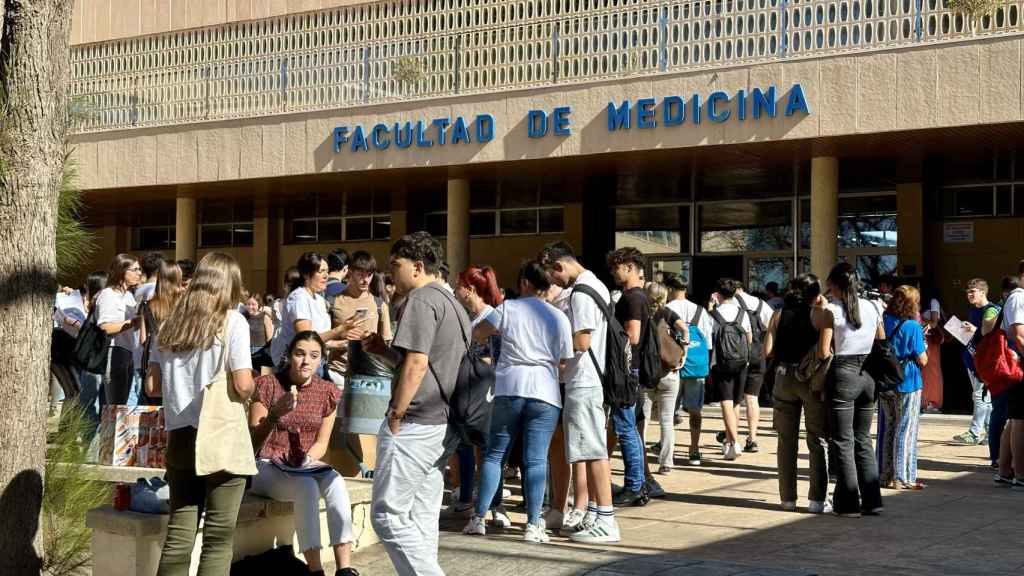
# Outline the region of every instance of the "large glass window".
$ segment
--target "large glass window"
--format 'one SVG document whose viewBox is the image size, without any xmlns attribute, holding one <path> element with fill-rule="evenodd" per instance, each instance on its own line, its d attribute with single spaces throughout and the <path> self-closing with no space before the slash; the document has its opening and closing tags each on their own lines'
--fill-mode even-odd
<svg viewBox="0 0 1024 576">
<path fill-rule="evenodd" d="M 143 208 L 137 211 L 133 221 L 132 246 L 133 250 L 169 250 L 175 247 L 176 230 L 175 226 L 176 212 L 176 200 L 157 200 L 149 203 Z"/>
<path fill-rule="evenodd" d="M 671 254 L 689 252 L 690 205 L 658 205 L 656 206 L 627 206 L 615 208 L 615 248 L 630 246 L 648 254 Z"/>
<path fill-rule="evenodd" d="M 241 246 L 253 246 L 253 203 L 251 198 L 229 198 L 227 199 L 205 199 L 201 201 L 199 206 L 200 236 L 199 242 L 202 247 Z"/>
<path fill-rule="evenodd" d="M 316 243 L 385 240 L 390 238 L 391 223 L 390 214 L 390 194 L 387 190 L 324 192 L 293 197 L 286 199 L 285 215 L 289 243 Z"/>
<path fill-rule="evenodd" d="M 470 197 L 470 215 L 469 226 L 470 236 L 479 237 L 560 233 L 564 231 L 564 206 L 556 204 L 562 199 L 563 194 L 552 192 L 547 185 L 534 180 L 509 179 L 505 180 L 475 180 L 471 182 Z M 447 224 L 446 197 L 443 193 L 435 197 L 421 199 L 420 203 L 423 207 L 422 216 L 417 229 L 425 230 L 436 236 L 447 236 Z"/>
<path fill-rule="evenodd" d="M 792 248 L 792 204 L 789 200 L 777 201 L 716 203 L 699 206 L 698 215 L 699 247 L 702 252 L 760 252 L 786 250 Z"/>
<path fill-rule="evenodd" d="M 764 257 L 760 258 L 747 258 L 748 265 L 746 289 L 751 292 L 763 292 L 767 283 L 774 282 L 781 287 L 787 287 L 789 280 L 792 276 L 791 271 L 793 259 L 781 257 Z"/>
<path fill-rule="evenodd" d="M 840 198 L 839 203 L 838 242 L 840 248 L 857 248 L 876 247 L 897 248 L 897 199 L 895 195 L 874 195 Z"/>
</svg>

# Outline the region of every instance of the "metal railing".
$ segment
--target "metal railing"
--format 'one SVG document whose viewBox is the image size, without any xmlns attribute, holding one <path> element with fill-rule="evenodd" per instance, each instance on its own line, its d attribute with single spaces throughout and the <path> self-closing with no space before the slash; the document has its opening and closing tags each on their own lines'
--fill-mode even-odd
<svg viewBox="0 0 1024 576">
<path fill-rule="evenodd" d="M 619 78 L 925 43 L 965 37 L 1018 33 L 1021 29 L 1021 0 L 1004 0 L 974 24 L 948 7 L 948 0 L 715 0 L 691 1 L 591 0 L 396 0 L 73 47 L 73 97 L 88 111 L 77 131 L 86 132 L 262 116 L 286 112 L 338 109 L 373 104 Z"/>
</svg>

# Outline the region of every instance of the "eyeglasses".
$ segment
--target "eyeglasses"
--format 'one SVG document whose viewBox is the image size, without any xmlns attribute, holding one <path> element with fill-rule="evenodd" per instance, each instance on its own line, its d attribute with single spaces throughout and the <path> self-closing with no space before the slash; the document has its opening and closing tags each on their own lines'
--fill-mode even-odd
<svg viewBox="0 0 1024 576">
<path fill-rule="evenodd" d="M 131 267 L 127 269 L 127 271 L 136 272 L 141 272 L 141 267 L 137 266 L 133 267 Z"/>
</svg>

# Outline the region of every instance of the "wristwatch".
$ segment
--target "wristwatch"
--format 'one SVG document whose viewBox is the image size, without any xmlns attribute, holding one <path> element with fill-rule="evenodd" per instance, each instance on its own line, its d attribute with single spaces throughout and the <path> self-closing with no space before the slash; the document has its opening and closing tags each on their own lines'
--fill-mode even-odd
<svg viewBox="0 0 1024 576">
<path fill-rule="evenodd" d="M 401 420 L 404 418 L 404 414 L 400 414 L 393 408 L 389 408 L 386 414 L 386 419 L 390 421 L 391 420 Z"/>
</svg>

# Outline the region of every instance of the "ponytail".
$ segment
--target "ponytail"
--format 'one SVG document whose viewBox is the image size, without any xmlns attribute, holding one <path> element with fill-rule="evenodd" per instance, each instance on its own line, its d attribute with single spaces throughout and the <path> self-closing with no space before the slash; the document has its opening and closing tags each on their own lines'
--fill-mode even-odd
<svg viewBox="0 0 1024 576">
<path fill-rule="evenodd" d="M 458 280 L 464 285 L 473 287 L 476 292 L 483 300 L 487 304 L 493 307 L 498 307 L 503 301 L 503 297 L 497 283 L 496 275 L 493 269 L 489 266 L 485 266 L 481 268 L 471 266 L 461 273 Z"/>
<path fill-rule="evenodd" d="M 859 285 L 859 279 L 855 269 L 851 264 L 842 261 L 832 269 L 827 280 L 841 292 L 840 305 L 848 322 L 855 330 L 859 330 L 862 325 L 860 314 L 859 298 L 857 292 Z"/>
</svg>

